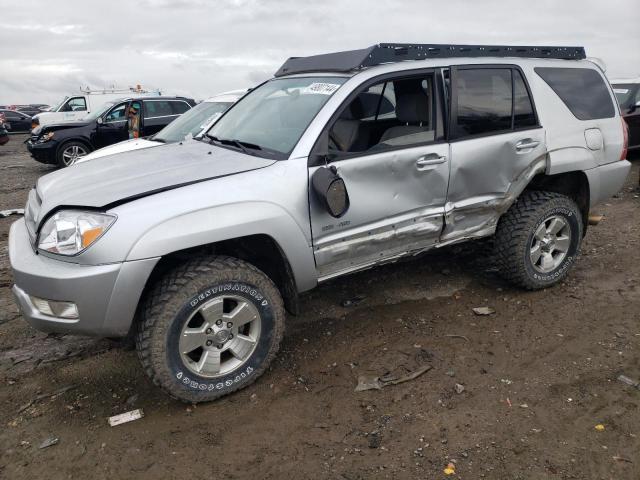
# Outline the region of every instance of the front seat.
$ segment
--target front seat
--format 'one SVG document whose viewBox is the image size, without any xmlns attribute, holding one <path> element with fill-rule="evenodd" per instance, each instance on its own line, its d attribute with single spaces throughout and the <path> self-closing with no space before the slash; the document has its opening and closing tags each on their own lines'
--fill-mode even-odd
<svg viewBox="0 0 640 480">
<path fill-rule="evenodd" d="M 330 137 L 341 152 L 360 151 L 366 149 L 368 145 L 368 135 L 366 129 L 362 127 L 363 106 L 359 97 L 356 97 L 335 122 L 331 130 Z"/>
<path fill-rule="evenodd" d="M 429 98 L 423 91 L 400 93 L 396 91 L 396 117 L 403 125 L 391 127 L 384 132 L 379 142 L 388 145 L 401 145 L 434 141 L 435 133 L 429 126 Z"/>
</svg>

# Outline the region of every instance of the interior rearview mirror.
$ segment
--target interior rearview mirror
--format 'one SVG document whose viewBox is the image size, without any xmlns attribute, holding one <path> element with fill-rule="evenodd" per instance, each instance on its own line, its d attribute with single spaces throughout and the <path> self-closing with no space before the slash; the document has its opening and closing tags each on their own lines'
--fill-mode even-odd
<svg viewBox="0 0 640 480">
<path fill-rule="evenodd" d="M 347 190 L 343 179 L 339 176 L 335 167 L 321 167 L 316 170 L 312 177 L 312 187 L 317 197 L 331 216 L 339 218 L 345 214 L 349 207 L 349 199 Z"/>
</svg>

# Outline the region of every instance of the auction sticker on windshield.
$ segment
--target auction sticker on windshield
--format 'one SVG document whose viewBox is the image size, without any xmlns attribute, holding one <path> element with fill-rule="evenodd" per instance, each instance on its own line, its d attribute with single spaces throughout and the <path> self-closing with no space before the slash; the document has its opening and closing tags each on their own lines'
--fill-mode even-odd
<svg viewBox="0 0 640 480">
<path fill-rule="evenodd" d="M 302 94 L 315 94 L 330 95 L 334 93 L 340 86 L 339 84 L 327 83 L 313 83 L 308 86 L 302 90 Z"/>
</svg>

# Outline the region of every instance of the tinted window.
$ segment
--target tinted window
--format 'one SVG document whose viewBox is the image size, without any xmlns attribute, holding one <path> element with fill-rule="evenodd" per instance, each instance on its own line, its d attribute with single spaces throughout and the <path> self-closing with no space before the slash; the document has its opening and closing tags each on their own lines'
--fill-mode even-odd
<svg viewBox="0 0 640 480">
<path fill-rule="evenodd" d="M 144 101 L 145 114 L 145 118 L 149 118 L 166 116 L 170 116 L 174 115 L 169 101 L 163 101 L 155 100 L 153 101 Z"/>
<path fill-rule="evenodd" d="M 536 67 L 535 71 L 553 90 L 561 99 L 577 119 L 587 120 L 613 117 L 616 112 L 609 91 L 602 77 L 596 70 L 584 68 L 549 68 Z"/>
<path fill-rule="evenodd" d="M 514 128 L 520 128 L 534 126 L 537 124 L 532 103 L 523 78 L 521 72 L 517 70 L 513 70 L 514 92 Z"/>
<path fill-rule="evenodd" d="M 456 72 L 455 81 L 455 88 L 457 92 L 457 111 L 456 132 L 458 136 L 474 135 L 507 130 L 511 129 L 512 92 L 511 85 L 511 69 L 461 69 Z"/>
<path fill-rule="evenodd" d="M 618 102 L 621 108 L 625 111 L 629 109 L 634 106 L 636 102 L 640 101 L 640 86 L 636 84 L 613 84 L 612 86 Z"/>
<path fill-rule="evenodd" d="M 180 115 L 190 109 L 190 107 L 186 102 L 180 101 L 172 101 L 174 102 L 170 102 L 171 107 L 172 107 L 173 114 L 178 115 Z"/>
<path fill-rule="evenodd" d="M 4 114 L 7 120 L 22 120 L 24 117 L 19 114 L 16 113 L 11 111 L 0 112 Z"/>
</svg>

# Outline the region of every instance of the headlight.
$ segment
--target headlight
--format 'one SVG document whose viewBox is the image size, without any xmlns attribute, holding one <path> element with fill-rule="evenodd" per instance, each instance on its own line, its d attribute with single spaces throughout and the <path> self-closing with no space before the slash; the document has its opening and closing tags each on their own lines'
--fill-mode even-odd
<svg viewBox="0 0 640 480">
<path fill-rule="evenodd" d="M 74 255 L 83 251 L 100 238 L 116 220 L 116 216 L 97 212 L 66 210 L 57 213 L 47 220 L 40 232 L 38 239 L 38 249 L 62 255 Z"/>
<path fill-rule="evenodd" d="M 39 137 L 37 140 L 38 143 L 44 143 L 50 140 L 54 137 L 54 132 L 47 132 Z"/>
</svg>

